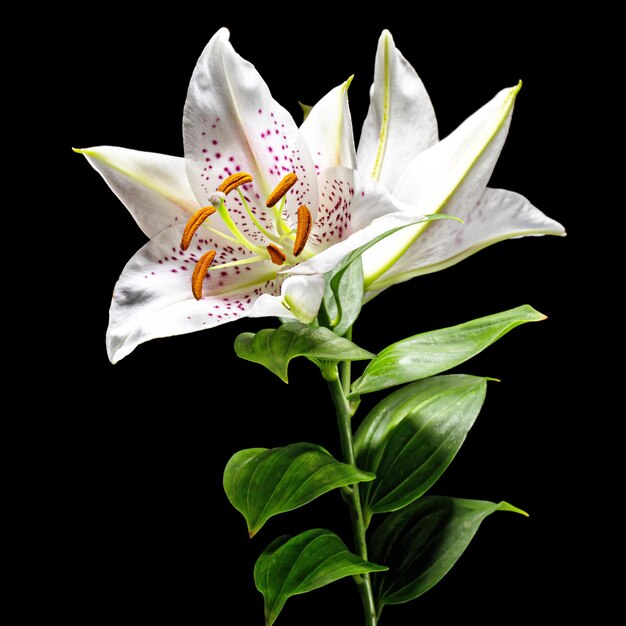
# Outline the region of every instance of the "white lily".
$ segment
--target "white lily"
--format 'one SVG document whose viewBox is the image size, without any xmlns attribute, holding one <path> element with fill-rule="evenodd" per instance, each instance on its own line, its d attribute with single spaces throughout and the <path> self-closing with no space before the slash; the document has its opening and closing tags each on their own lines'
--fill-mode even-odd
<svg viewBox="0 0 626 626">
<path fill-rule="evenodd" d="M 447 267 L 492 244 L 507 239 L 531 235 L 566 235 L 563 226 L 545 215 L 518 193 L 486 187 L 508 133 L 515 99 L 522 84 L 503 90 L 442 141 L 438 141 L 437 123 L 431 102 L 422 82 L 413 68 L 395 46 L 391 34 L 385 30 L 379 39 L 369 111 L 363 127 L 357 155 L 358 170 L 385 185 L 408 215 L 442 213 L 460 218 L 462 223 L 446 220 L 418 224 L 399 231 L 370 248 L 363 256 L 366 298 L 370 298 L 388 286 Z M 313 274 L 330 270 L 347 253 L 373 237 L 403 222 L 397 215 L 390 215 L 377 220 L 364 230 L 318 256 L 299 265 L 294 271 L 303 274 Z"/>
<path fill-rule="evenodd" d="M 356 161 L 347 96 L 348 82 L 334 89 L 315 106 L 300 130 L 287 111 L 276 102 L 256 69 L 235 52 L 228 40 L 228 30 L 222 29 L 210 40 L 197 64 L 190 83 L 183 119 L 185 159 L 107 146 L 80 150 L 129 210 L 150 240 L 126 265 L 114 289 L 106 346 L 112 363 L 120 360 L 141 343 L 154 338 L 203 330 L 247 316 L 275 315 L 310 322 L 316 317 L 323 291 L 323 279 L 320 275 L 286 277 L 284 271 L 328 248 L 371 223 L 375 218 L 399 210 L 383 186 L 351 169 Z"/>
</svg>

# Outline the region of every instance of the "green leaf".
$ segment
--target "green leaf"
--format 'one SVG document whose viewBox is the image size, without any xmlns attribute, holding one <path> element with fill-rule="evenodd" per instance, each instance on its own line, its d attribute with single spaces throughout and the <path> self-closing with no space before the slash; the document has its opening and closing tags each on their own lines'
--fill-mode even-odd
<svg viewBox="0 0 626 626">
<path fill-rule="evenodd" d="M 358 466 L 376 474 L 376 481 L 361 487 L 365 517 L 368 524 L 372 514 L 396 510 L 405 506 L 423 495 L 443 473 L 458 452 L 481 409 L 485 397 L 487 378 L 462 375 L 448 375 L 430 378 L 410 384 L 391 394 L 377 405 L 368 415 L 355 435 L 355 452 Z"/>
<path fill-rule="evenodd" d="M 311 591 L 345 577 L 366 573 L 384 571 L 388 568 L 368 562 L 349 552 L 342 540 L 332 532 L 322 529 L 313 529 L 291 538 L 282 537 L 273 542 L 258 559 L 254 569 L 254 576 L 257 589 L 263 594 L 265 602 L 265 620 L 266 626 L 273 624 L 289 597 Z"/>
<path fill-rule="evenodd" d="M 459 325 L 416 335 L 393 344 L 385 349 L 369 363 L 363 374 L 352 386 L 352 395 L 367 393 L 432 376 L 456 366 L 479 353 L 514 328 L 524 323 L 543 320 L 547 318 L 526 304 L 513 309 L 481 318 Z"/>
<path fill-rule="evenodd" d="M 383 574 L 376 574 L 373 578 L 373 584 L 380 612 L 384 605 L 399 604 L 416 598 L 427 591 L 443 578 L 456 562 L 467 547 L 484 519 L 494 511 L 509 511 L 528 516 L 525 512 L 505 502 L 497 504 L 485 501 L 460 499 L 438 496 L 426 496 L 408 507 L 389 516 L 371 537 L 372 558 L 389 566 L 389 571 Z"/>
<path fill-rule="evenodd" d="M 270 517 L 295 509 L 336 488 L 355 483 L 374 480 L 375 475 L 358 469 L 351 465 L 338 462 L 322 447 L 309 443 L 298 443 L 279 448 L 269 449 L 259 448 L 243 450 L 235 454 L 228 463 L 225 469 L 223 482 L 225 491 L 232 505 L 245 516 L 250 536 L 254 536 Z"/>
<path fill-rule="evenodd" d="M 235 351 L 239 357 L 254 362 L 262 364 L 284 381 L 288 383 L 288 365 L 292 358 L 299 356 L 304 356 L 312 360 L 348 361 L 369 359 L 373 357 L 371 353 L 359 347 L 347 339 L 338 336 L 327 328 L 321 327 L 313 328 L 299 322 L 289 322 L 276 329 L 264 329 L 257 333 L 242 333 L 235 339 Z"/>
<path fill-rule="evenodd" d="M 335 333 L 341 336 L 350 328 L 359 315 L 362 305 L 364 291 L 362 262 L 360 254 L 338 269 L 334 270 L 324 297 L 328 298 L 327 293 L 329 287 L 335 302 L 337 322 L 333 329 Z"/>
<path fill-rule="evenodd" d="M 324 315 L 320 316 L 323 322 L 333 329 L 336 334 L 343 336 L 357 318 L 362 307 L 364 288 L 362 257 L 363 253 L 380 241 L 400 230 L 419 223 L 447 219 L 458 220 L 454 216 L 432 214 L 410 223 L 392 229 L 374 238 L 350 253 L 332 270 L 325 274 L 326 287 L 323 299 L 327 320 Z"/>
</svg>

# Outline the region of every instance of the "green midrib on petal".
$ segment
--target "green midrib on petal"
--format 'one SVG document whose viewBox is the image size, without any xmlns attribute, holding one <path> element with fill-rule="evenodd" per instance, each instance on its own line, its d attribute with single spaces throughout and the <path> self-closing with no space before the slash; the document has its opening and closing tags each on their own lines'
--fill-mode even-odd
<svg viewBox="0 0 626 626">
<path fill-rule="evenodd" d="M 416 276 L 428 274 L 445 269 L 457 263 L 481 250 L 494 244 L 514 238 L 537 235 L 548 235 L 565 236 L 565 233 L 559 233 L 546 229 L 531 229 L 515 231 L 499 237 L 495 237 L 478 245 L 472 246 L 454 256 L 437 263 L 401 273 L 380 281 L 368 285 L 369 290 L 377 290 L 386 288 L 394 284 L 406 281 Z"/>
<path fill-rule="evenodd" d="M 168 192 L 167 190 L 159 186 L 151 179 L 140 176 L 133 172 L 122 167 L 96 151 L 87 149 L 71 148 L 75 152 L 90 157 L 102 163 L 111 169 L 116 171 L 129 179 L 154 192 L 163 197 L 170 202 L 190 214 L 198 207 L 193 206 Z"/>
<path fill-rule="evenodd" d="M 390 113 L 390 93 L 391 87 L 390 66 L 389 43 L 389 37 L 385 37 L 384 46 L 383 61 L 384 69 L 384 88 L 382 117 L 377 151 L 371 177 L 379 181 L 388 136 L 388 132 Z"/>
<path fill-rule="evenodd" d="M 344 121 L 344 101 L 347 96 L 347 92 L 354 77 L 352 74 L 344 83 L 341 90 L 342 98 L 340 104 L 340 115 L 337 116 L 336 143 L 336 163 L 342 166 L 342 156 L 341 152 Z"/>
<path fill-rule="evenodd" d="M 493 131 L 473 159 L 463 174 L 448 194 L 433 213 L 439 213 L 448 203 L 465 180 L 485 151 L 490 145 L 504 124 L 513 106 L 517 94 L 523 85 L 521 79 L 515 88 L 511 89 L 503 104 L 502 113 Z M 406 229 L 404 233 L 398 235 L 398 239 L 404 238 L 404 243 L 399 243 L 394 255 L 370 274 L 364 276 L 364 285 L 367 290 L 375 281 L 389 270 L 407 251 L 416 240 L 431 223 L 425 222 Z M 397 281 L 392 277 L 386 282 L 392 284 Z"/>
</svg>

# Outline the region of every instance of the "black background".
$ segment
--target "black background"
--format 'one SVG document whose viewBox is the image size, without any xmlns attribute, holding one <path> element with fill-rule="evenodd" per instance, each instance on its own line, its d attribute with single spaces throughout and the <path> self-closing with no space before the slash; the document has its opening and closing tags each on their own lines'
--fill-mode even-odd
<svg viewBox="0 0 626 626">
<path fill-rule="evenodd" d="M 392 288 L 366 306 L 355 331 L 355 341 L 374 352 L 409 334 L 457 323 L 526 303 L 549 315 L 548 321 L 519 328 L 458 370 L 502 379 L 490 385 L 486 404 L 465 445 L 434 491 L 445 495 L 510 502 L 530 512 L 530 519 L 502 513 L 488 519 L 457 566 L 437 587 L 416 602 L 384 610 L 383 625 L 474 618 L 493 625 L 512 616 L 531 624 L 541 617 L 563 617 L 579 610 L 580 563 L 589 549 L 572 535 L 590 522 L 584 510 L 567 513 L 577 477 L 583 420 L 572 411 L 576 379 L 571 347 L 579 319 L 574 312 L 585 260 L 580 243 L 587 223 L 579 167 L 579 113 L 568 94 L 578 71 L 579 41 L 572 26 L 538 13 L 509 10 L 506 16 L 447 11 L 410 17 L 385 2 L 386 14 L 356 15 L 357 23 L 329 8 L 298 5 L 251 11 L 238 7 L 199 7 L 179 15 L 152 10 L 134 17 L 108 8 L 56 39 L 52 98 L 62 106 L 54 130 L 61 137 L 55 160 L 63 169 L 64 261 L 73 276 L 71 284 L 57 284 L 56 371 L 65 381 L 48 392 L 47 402 L 62 412 L 37 432 L 47 452 L 40 476 L 42 511 L 48 521 L 41 539 L 47 611 L 69 623 L 109 623 L 123 619 L 169 623 L 262 623 L 262 598 L 253 586 L 252 569 L 256 557 L 276 535 L 322 526 L 349 537 L 347 512 L 338 495 L 329 494 L 300 510 L 272 519 L 253 541 L 248 540 L 243 519 L 226 501 L 221 485 L 222 468 L 234 452 L 245 447 L 272 447 L 298 441 L 316 441 L 339 455 L 333 412 L 318 373 L 309 362 L 292 362 L 289 387 L 258 366 L 237 360 L 231 347 L 237 333 L 273 325 L 271 320 L 247 320 L 203 333 L 149 342 L 113 367 L 107 360 L 104 344 L 111 290 L 125 263 L 146 239 L 97 174 L 70 147 L 109 144 L 182 156 L 181 117 L 189 77 L 204 45 L 221 25 L 229 26 L 235 50 L 256 64 L 277 99 L 299 120 L 298 100 L 311 104 L 353 73 L 350 101 L 357 134 L 366 113 L 377 39 L 383 27 L 390 28 L 400 50 L 416 68 L 432 97 L 442 137 L 502 88 L 524 79 L 508 140 L 490 185 L 520 191 L 568 229 L 568 238 L 530 238 L 500 243 L 449 269 Z M 277 624 L 360 624 L 359 600 L 349 579 L 288 602 Z M 361 414 L 379 398 L 366 399 Z"/>
</svg>

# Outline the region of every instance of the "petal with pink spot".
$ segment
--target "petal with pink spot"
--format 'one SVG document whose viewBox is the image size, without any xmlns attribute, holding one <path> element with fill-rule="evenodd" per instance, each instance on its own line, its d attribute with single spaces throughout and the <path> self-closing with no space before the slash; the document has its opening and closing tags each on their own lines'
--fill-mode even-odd
<svg viewBox="0 0 626 626">
<path fill-rule="evenodd" d="M 238 55 L 228 40 L 228 31 L 222 28 L 207 45 L 196 66 L 190 84 L 183 119 L 185 153 L 189 182 L 200 203 L 204 205 L 209 204 L 209 197 L 226 177 L 241 170 L 250 173 L 255 181 L 242 187 L 242 191 L 248 199 L 250 208 L 261 224 L 269 226 L 271 211 L 264 206 L 266 198 L 286 174 L 292 172 L 298 176 L 297 184 L 287 193 L 284 216 L 290 225 L 296 225 L 297 207 L 305 203 L 315 216 L 317 212 L 317 182 L 313 163 L 306 144 L 290 114 L 272 98 L 269 89 L 253 65 Z M 260 242 L 261 236 L 253 226 L 241 204 L 237 192 L 230 192 L 226 203 L 237 225 L 253 239 Z"/>
<path fill-rule="evenodd" d="M 219 246 L 215 236 L 205 234 L 202 229 L 196 234 L 188 251 L 182 251 L 179 246 L 183 226 L 175 226 L 159 233 L 133 256 L 122 272 L 114 291 L 107 334 L 107 348 L 110 360 L 114 363 L 127 355 L 139 344 L 154 338 L 183 334 L 217 326 L 246 316 L 257 298 L 263 293 L 280 294 L 280 279 L 276 279 L 276 267 L 267 261 L 208 271 L 204 282 L 202 299 L 196 302 L 191 290 L 191 278 L 195 264 L 203 253 L 212 249 L 218 250 L 213 266 L 251 256 L 248 250 L 227 245 Z"/>
</svg>

